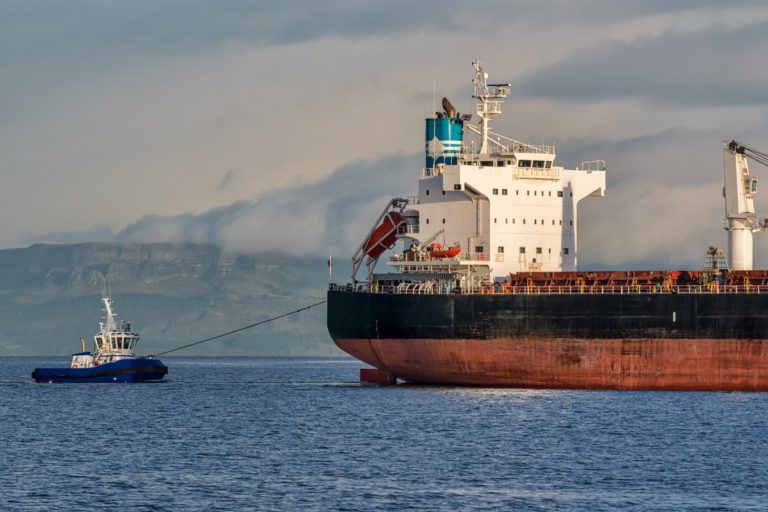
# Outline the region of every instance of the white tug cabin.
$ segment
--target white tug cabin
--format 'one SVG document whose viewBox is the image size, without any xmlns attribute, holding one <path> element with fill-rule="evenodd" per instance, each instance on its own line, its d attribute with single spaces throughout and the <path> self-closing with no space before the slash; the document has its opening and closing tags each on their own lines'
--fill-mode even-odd
<svg viewBox="0 0 768 512">
<path fill-rule="evenodd" d="M 406 274 L 447 273 L 461 274 L 464 286 L 471 287 L 481 282 L 523 271 L 575 271 L 578 262 L 577 237 L 578 204 L 583 198 L 604 196 L 606 169 L 603 159 L 584 162 L 574 170 L 555 165 L 555 146 L 528 144 L 493 133 L 489 121 L 501 112 L 502 101 L 509 93 L 509 84 L 489 84 L 487 74 L 476 59 L 473 97 L 479 101 L 476 105 L 479 126 L 470 125 L 471 115 L 460 115 L 447 99 L 442 100 L 444 110 L 426 121 L 426 165 L 419 175 L 418 196 L 389 203 L 388 210 L 399 210 L 402 221 L 397 228 L 397 237 L 404 240 L 404 251 L 390 258 L 389 264 Z M 372 232 L 361 248 L 368 256 L 369 282 L 372 276 L 371 258 L 377 251 L 370 251 Z M 459 255 L 452 256 L 443 249 L 460 247 Z M 353 274 L 360 267 L 353 259 Z"/>
<path fill-rule="evenodd" d="M 94 353 L 85 352 L 85 341 L 81 338 L 83 352 L 73 355 L 71 368 L 88 368 L 115 361 L 128 358 L 135 358 L 135 348 L 140 338 L 139 334 L 131 331 L 131 323 L 124 320 L 117 322 L 111 298 L 107 296 L 102 298 L 102 320 L 99 324 L 99 330 L 94 337 Z"/>
</svg>

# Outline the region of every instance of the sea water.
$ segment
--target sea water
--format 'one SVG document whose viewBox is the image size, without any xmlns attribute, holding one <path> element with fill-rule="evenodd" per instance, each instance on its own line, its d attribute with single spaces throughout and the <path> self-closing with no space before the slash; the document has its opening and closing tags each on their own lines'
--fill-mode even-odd
<svg viewBox="0 0 768 512">
<path fill-rule="evenodd" d="M 37 366 L 67 365 L 66 358 L 0 358 L 0 509 L 17 510 L 394 510 L 766 510 L 768 499 L 768 393 L 551 391 L 418 386 L 372 387 L 358 385 L 359 362 L 345 358 L 164 358 L 169 374 L 165 382 L 144 384 L 33 384 L 29 374 Z"/>
</svg>

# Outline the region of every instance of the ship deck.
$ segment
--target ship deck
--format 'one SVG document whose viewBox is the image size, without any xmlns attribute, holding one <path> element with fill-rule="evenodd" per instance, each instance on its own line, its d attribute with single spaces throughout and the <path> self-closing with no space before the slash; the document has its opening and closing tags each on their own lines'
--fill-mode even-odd
<svg viewBox="0 0 768 512">
<path fill-rule="evenodd" d="M 595 294 L 608 295 L 645 294 L 768 294 L 768 270 L 718 272 L 698 271 L 665 271 L 607 271 L 585 272 L 525 272 L 513 274 L 502 280 L 486 281 L 472 288 L 463 287 L 449 274 L 424 274 L 420 279 L 416 273 L 379 275 L 380 279 L 355 284 L 330 284 L 329 290 L 353 292 L 386 294 L 425 295 L 467 294 L 472 295 L 501 294 L 522 295 L 538 294 L 561 295 Z"/>
</svg>

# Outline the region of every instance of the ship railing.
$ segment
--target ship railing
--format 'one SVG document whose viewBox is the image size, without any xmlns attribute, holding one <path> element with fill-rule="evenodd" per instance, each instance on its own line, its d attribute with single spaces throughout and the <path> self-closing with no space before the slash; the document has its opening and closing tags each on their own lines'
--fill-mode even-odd
<svg viewBox="0 0 768 512">
<path fill-rule="evenodd" d="M 496 294 L 529 295 L 533 294 L 548 295 L 577 295 L 581 294 L 600 295 L 663 294 L 768 294 L 768 285 L 757 285 L 745 284 L 735 285 L 718 283 L 677 285 L 654 284 L 620 285 L 540 285 L 533 284 L 516 286 L 500 283 L 479 285 L 471 289 L 456 287 L 453 283 L 432 281 L 392 284 L 371 283 L 343 284 L 330 284 L 329 289 L 335 291 L 359 292 L 383 294 L 418 295 L 461 294 Z"/>
</svg>

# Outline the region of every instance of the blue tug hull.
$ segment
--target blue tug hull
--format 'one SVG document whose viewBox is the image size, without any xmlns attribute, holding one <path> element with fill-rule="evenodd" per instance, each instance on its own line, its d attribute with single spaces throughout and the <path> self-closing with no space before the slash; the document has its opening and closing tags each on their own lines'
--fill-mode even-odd
<svg viewBox="0 0 768 512">
<path fill-rule="evenodd" d="M 129 383 L 153 381 L 161 380 L 167 373 L 168 369 L 160 360 L 144 358 L 130 358 L 112 362 L 89 368 L 36 368 L 31 375 L 37 383 Z"/>
</svg>

